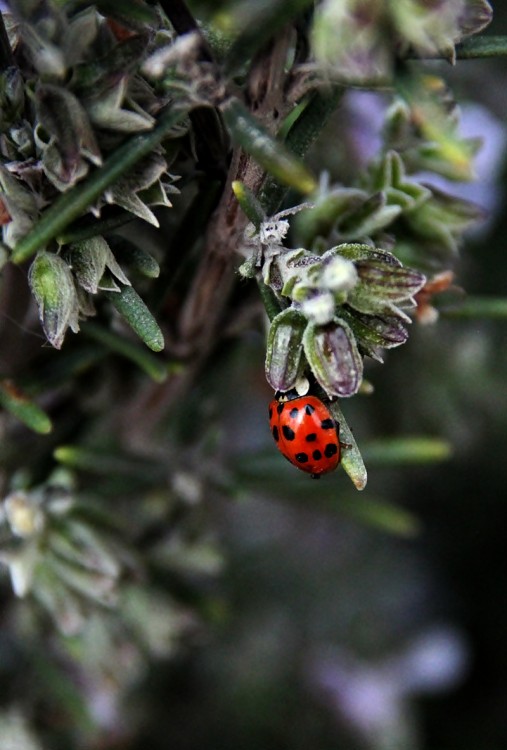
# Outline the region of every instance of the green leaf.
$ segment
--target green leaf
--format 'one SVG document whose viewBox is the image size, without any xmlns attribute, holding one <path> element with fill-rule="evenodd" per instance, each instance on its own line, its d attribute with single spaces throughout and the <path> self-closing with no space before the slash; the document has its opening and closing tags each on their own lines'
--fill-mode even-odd
<svg viewBox="0 0 507 750">
<path fill-rule="evenodd" d="M 282 182 L 305 194 L 312 192 L 316 187 L 316 182 L 313 176 L 302 162 L 284 146 L 282 142 L 278 141 L 265 130 L 249 112 L 239 100 L 230 97 L 225 103 L 222 108 L 224 120 L 231 133 L 232 140 L 249 154 L 269 173 Z"/>
<path fill-rule="evenodd" d="M 92 339 L 100 343 L 109 350 L 132 361 L 151 377 L 156 382 L 160 383 L 165 381 L 169 373 L 170 365 L 166 362 L 161 361 L 137 345 L 113 332 L 93 323 L 86 322 L 82 327 L 83 334 Z M 174 369 L 174 364 L 170 366 Z"/>
<path fill-rule="evenodd" d="M 143 301 L 132 287 L 123 287 L 119 293 L 113 292 L 105 292 L 105 294 L 129 325 L 146 345 L 155 352 L 159 352 L 163 350 L 165 344 L 163 335 L 155 319 Z"/>
<path fill-rule="evenodd" d="M 344 498 L 340 499 L 338 506 L 340 510 L 353 519 L 384 532 L 407 538 L 416 536 L 421 530 L 421 523 L 416 516 L 395 504 L 389 502 L 363 497 L 356 497 L 352 499 Z"/>
<path fill-rule="evenodd" d="M 448 460 L 452 454 L 451 444 L 440 438 L 417 436 L 406 436 L 395 438 L 386 438 L 376 441 L 372 441 L 365 446 L 363 451 L 367 461 L 381 465 L 421 464 L 432 463 Z"/>
<path fill-rule="evenodd" d="M 0 379 L 0 405 L 6 410 L 32 430 L 40 434 L 48 434 L 52 429 L 52 423 L 48 415 L 22 392 L 13 382 L 7 379 Z"/>
<path fill-rule="evenodd" d="M 457 59 L 471 59 L 507 56 L 507 36 L 486 36 L 473 37 L 464 41 L 456 47 L 456 51 Z"/>
<path fill-rule="evenodd" d="M 344 470 L 352 481 L 357 490 L 363 490 L 367 482 L 367 471 L 362 457 L 353 434 L 337 401 L 332 401 L 329 406 L 331 413 L 339 426 L 339 438 L 342 445 L 341 458 L 341 465 Z"/>
<path fill-rule="evenodd" d="M 117 475 L 132 478 L 140 476 L 151 477 L 150 482 L 154 482 L 152 477 L 160 475 L 160 464 L 141 459 L 132 455 L 112 455 L 99 451 L 76 445 L 61 445 L 56 448 L 53 453 L 55 460 L 67 467 L 105 476 Z"/>
<path fill-rule="evenodd" d="M 232 182 L 232 189 L 237 200 L 245 214 L 258 231 L 262 223 L 266 219 L 265 214 L 260 204 L 250 189 L 245 184 L 238 180 Z"/>
<path fill-rule="evenodd" d="M 148 278 L 158 278 L 160 274 L 160 266 L 154 257 L 145 249 L 134 244 L 128 240 L 122 237 L 110 237 L 109 243 L 118 259 L 140 274 Z"/>
<path fill-rule="evenodd" d="M 451 318 L 476 319 L 507 319 L 507 297 L 481 296 L 468 296 L 461 304 L 441 310 L 441 314 Z"/>
</svg>

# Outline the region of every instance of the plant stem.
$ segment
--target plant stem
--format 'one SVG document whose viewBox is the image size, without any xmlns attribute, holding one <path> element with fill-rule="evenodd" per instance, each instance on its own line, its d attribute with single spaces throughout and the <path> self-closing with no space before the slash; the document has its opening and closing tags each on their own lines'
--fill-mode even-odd
<svg viewBox="0 0 507 750">
<path fill-rule="evenodd" d="M 268 286 L 259 278 L 257 281 L 260 293 L 265 309 L 267 316 L 271 322 L 277 314 L 282 310 L 279 303 L 270 287 Z"/>
</svg>

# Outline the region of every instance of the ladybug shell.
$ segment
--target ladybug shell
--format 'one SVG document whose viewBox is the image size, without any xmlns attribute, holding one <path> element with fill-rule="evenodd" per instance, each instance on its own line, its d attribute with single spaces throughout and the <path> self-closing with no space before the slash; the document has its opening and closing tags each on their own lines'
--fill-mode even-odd
<svg viewBox="0 0 507 750">
<path fill-rule="evenodd" d="M 340 463 L 340 445 L 337 424 L 324 403 L 314 396 L 305 396 L 285 401 L 272 400 L 269 407 L 270 429 L 280 451 L 293 465 L 315 477 L 333 471 Z"/>
</svg>

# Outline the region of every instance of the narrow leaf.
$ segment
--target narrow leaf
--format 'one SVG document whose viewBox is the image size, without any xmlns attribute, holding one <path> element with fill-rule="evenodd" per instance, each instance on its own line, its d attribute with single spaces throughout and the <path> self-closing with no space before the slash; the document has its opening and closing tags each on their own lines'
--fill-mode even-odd
<svg viewBox="0 0 507 750">
<path fill-rule="evenodd" d="M 353 483 L 357 490 L 363 490 L 367 482 L 367 471 L 363 460 L 353 434 L 337 401 L 330 403 L 330 410 L 333 416 L 339 425 L 339 437 L 342 444 L 341 461 L 341 465 Z"/>
<path fill-rule="evenodd" d="M 339 501 L 338 508 L 348 516 L 362 523 L 382 531 L 402 537 L 414 537 L 421 531 L 421 524 L 418 518 L 404 509 L 392 503 L 364 497 L 356 497 L 352 499 L 344 498 Z"/>
<path fill-rule="evenodd" d="M 483 296 L 468 296 L 461 304 L 441 310 L 441 312 L 445 317 L 469 319 L 507 319 L 507 297 Z"/>
<path fill-rule="evenodd" d="M 277 140 L 266 131 L 249 112 L 239 100 L 230 97 L 223 106 L 222 111 L 225 123 L 230 130 L 233 141 L 240 146 L 258 162 L 260 166 L 279 180 L 304 194 L 312 192 L 317 186 L 313 176 L 302 162 L 284 146 L 282 142 Z"/>
<path fill-rule="evenodd" d="M 129 325 L 147 346 L 155 352 L 161 351 L 164 347 L 164 340 L 163 335 L 155 319 L 143 301 L 132 287 L 123 287 L 119 293 L 109 292 L 105 292 L 105 294 Z"/>
<path fill-rule="evenodd" d="M 417 436 L 407 436 L 409 437 L 389 438 L 371 442 L 364 447 L 364 453 L 367 461 L 381 465 L 420 464 L 433 463 L 447 460 L 451 457 L 452 449 L 448 442 L 440 438 Z"/>
<path fill-rule="evenodd" d="M 30 429 L 40 434 L 46 434 L 52 431 L 52 423 L 48 415 L 32 401 L 11 381 L 3 378 L 0 382 L 0 404 L 3 408 L 25 424 Z"/>
<path fill-rule="evenodd" d="M 160 274 L 160 266 L 154 257 L 145 249 L 134 244 L 122 237 L 110 237 L 109 243 L 115 255 L 120 261 L 139 273 L 149 278 L 158 278 Z"/>
<path fill-rule="evenodd" d="M 257 199 L 249 188 L 245 184 L 238 180 L 232 182 L 232 188 L 236 198 L 242 209 L 245 214 L 258 231 L 265 218 L 265 214 Z"/>
<path fill-rule="evenodd" d="M 169 371 L 169 366 L 167 362 L 162 362 L 141 347 L 111 331 L 93 323 L 86 322 L 82 328 L 83 334 L 92 339 L 100 343 L 109 350 L 132 361 L 151 377 L 156 382 L 163 382 L 167 378 Z"/>
</svg>

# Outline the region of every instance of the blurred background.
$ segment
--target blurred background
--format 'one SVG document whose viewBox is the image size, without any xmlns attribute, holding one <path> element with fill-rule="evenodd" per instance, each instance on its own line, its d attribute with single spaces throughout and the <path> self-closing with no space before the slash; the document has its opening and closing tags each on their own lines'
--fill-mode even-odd
<svg viewBox="0 0 507 750">
<path fill-rule="evenodd" d="M 98 470 L 74 465 L 81 493 L 92 494 L 100 482 L 102 498 L 136 542 L 137 555 L 149 544 L 153 553 L 149 583 L 138 572 L 121 584 L 133 594 L 120 626 L 113 617 L 80 612 L 87 629 L 78 637 L 70 626 L 57 635 L 50 618 L 35 611 L 28 600 L 13 602 L 8 576 L 2 576 L 0 607 L 0 750 L 128 750 L 240 750 L 504 750 L 507 746 L 507 591 L 505 572 L 507 520 L 507 332 L 505 319 L 459 317 L 443 309 L 435 325 L 413 324 L 409 343 L 366 370 L 374 392 L 341 404 L 368 466 L 368 486 L 359 494 L 342 471 L 316 482 L 294 470 L 274 449 L 267 425 L 267 406 L 272 394 L 264 379 L 264 334 L 246 322 L 239 338 L 233 330 L 183 402 L 162 421 L 147 455 L 156 457 L 154 473 L 166 454 L 171 475 L 139 480 L 122 468 L 113 483 L 109 464 Z M 488 209 L 488 220 L 468 237 L 456 267 L 455 283 L 471 295 L 505 296 L 507 273 L 507 96 L 505 59 L 464 61 L 453 69 L 440 65 L 462 107 L 463 132 L 484 138 L 476 182 L 461 193 Z M 81 440 L 98 453 L 121 432 L 134 447 L 147 397 L 132 404 L 133 383 L 124 381 L 121 363 L 109 366 L 109 381 L 98 383 L 85 371 L 75 412 L 65 412 L 55 445 Z M 367 145 L 374 142 L 375 96 L 351 93 L 309 159 L 316 171 L 342 161 L 335 133 L 347 118 Z M 36 480 L 47 458 L 21 427 L 14 447 L 4 448 L 4 461 L 32 452 Z M 11 361 L 27 350 L 23 332 L 3 321 L 3 343 Z M 429 440 L 434 460 L 414 460 L 396 450 L 397 441 Z M 490 34 L 507 34 L 507 7 L 497 1 Z M 106 423 L 92 420 L 114 391 L 117 404 Z M 137 571 L 137 560 L 128 558 L 126 568 Z M 142 493 L 143 515 L 135 503 Z"/>
</svg>

